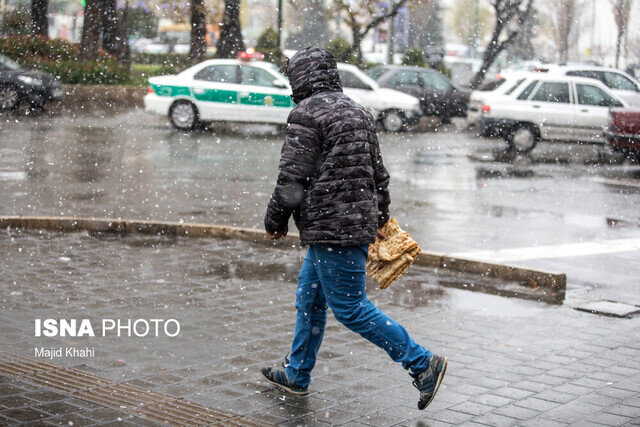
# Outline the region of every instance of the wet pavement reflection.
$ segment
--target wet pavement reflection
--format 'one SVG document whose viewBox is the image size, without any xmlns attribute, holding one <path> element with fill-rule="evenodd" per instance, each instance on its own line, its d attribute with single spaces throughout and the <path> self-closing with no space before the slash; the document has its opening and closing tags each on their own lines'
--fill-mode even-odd
<svg viewBox="0 0 640 427">
<path fill-rule="evenodd" d="M 5 196 L 0 214 L 97 216 L 212 223 L 261 228 L 266 204 L 274 185 L 282 138 L 273 127 L 223 125 L 186 134 L 171 129 L 165 120 L 132 110 L 106 117 L 84 116 L 23 117 L 2 121 L 0 140 L 0 185 Z M 518 248 L 640 238 L 640 227 L 610 225 L 639 223 L 640 192 L 624 183 L 638 181 L 640 166 L 621 162 L 605 146 L 542 143 L 527 157 L 504 155 L 504 142 L 475 137 L 458 122 L 438 131 L 379 135 L 385 162 L 391 174 L 392 214 L 428 250 L 450 253 L 468 253 L 491 249 Z M 596 249 L 593 254 L 512 261 L 516 264 L 568 273 L 570 283 L 585 286 L 593 284 L 611 298 L 640 298 L 640 284 L 630 279 L 640 277 L 638 250 L 601 253 Z"/>
</svg>

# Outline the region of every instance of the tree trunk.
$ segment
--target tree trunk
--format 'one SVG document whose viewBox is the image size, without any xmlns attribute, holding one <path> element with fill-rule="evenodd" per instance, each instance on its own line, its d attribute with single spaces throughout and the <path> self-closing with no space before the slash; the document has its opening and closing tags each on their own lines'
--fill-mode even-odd
<svg viewBox="0 0 640 427">
<path fill-rule="evenodd" d="M 102 0 L 101 20 L 102 30 L 102 47 L 107 52 L 114 55 L 118 55 L 121 50 L 121 42 L 118 35 L 119 33 L 119 15 L 116 6 L 116 0 Z"/>
<path fill-rule="evenodd" d="M 48 38 L 48 0 L 32 0 L 31 5 L 31 11 L 33 31 L 34 35 L 43 37 Z"/>
<path fill-rule="evenodd" d="M 624 31 L 621 30 L 621 28 L 618 28 L 616 44 L 615 63 L 615 67 L 619 69 L 619 63 L 621 51 L 622 42 L 624 34 Z"/>
<path fill-rule="evenodd" d="M 244 50 L 244 44 L 241 32 L 241 28 L 239 18 L 240 0 L 225 0 L 225 8 L 223 20 L 220 33 L 220 37 L 217 43 L 217 52 L 216 56 L 220 58 L 235 58 L 238 54 L 240 52 Z"/>
<path fill-rule="evenodd" d="M 79 57 L 80 61 L 93 61 L 97 59 L 100 45 L 101 22 L 101 0 L 86 0 L 86 3 L 84 13 L 84 21 L 81 40 Z"/>
<path fill-rule="evenodd" d="M 190 49 L 189 58 L 192 63 L 197 63 L 203 61 L 205 57 L 207 45 L 206 44 L 206 13 L 203 0 L 191 0 L 191 19 L 190 42 Z"/>
</svg>

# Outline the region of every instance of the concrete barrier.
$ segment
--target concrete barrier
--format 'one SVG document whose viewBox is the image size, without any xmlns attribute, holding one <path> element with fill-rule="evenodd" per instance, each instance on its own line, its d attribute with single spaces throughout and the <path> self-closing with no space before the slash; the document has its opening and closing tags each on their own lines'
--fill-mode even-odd
<svg viewBox="0 0 640 427">
<path fill-rule="evenodd" d="M 24 216 L 0 216 L 0 228 L 39 229 L 68 232 L 81 231 L 121 233 L 134 233 L 194 237 L 237 239 L 274 246 L 299 246 L 298 234 L 291 233 L 284 238 L 274 242 L 268 239 L 264 231 L 255 229 L 207 224 L 149 221 L 104 218 L 48 217 Z M 566 275 L 468 259 L 456 258 L 434 252 L 422 251 L 416 261 L 416 265 L 437 269 L 443 269 L 501 279 L 516 282 L 533 290 L 539 288 L 563 295 L 566 288 Z"/>
</svg>

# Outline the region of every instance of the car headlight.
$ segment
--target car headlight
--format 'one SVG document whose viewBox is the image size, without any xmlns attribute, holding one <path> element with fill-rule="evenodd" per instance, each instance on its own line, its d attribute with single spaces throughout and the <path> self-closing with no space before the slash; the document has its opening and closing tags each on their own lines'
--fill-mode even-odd
<svg viewBox="0 0 640 427">
<path fill-rule="evenodd" d="M 28 76 L 22 75 L 20 75 L 16 77 L 19 80 L 23 83 L 29 85 L 42 85 L 43 81 L 39 79 Z"/>
</svg>

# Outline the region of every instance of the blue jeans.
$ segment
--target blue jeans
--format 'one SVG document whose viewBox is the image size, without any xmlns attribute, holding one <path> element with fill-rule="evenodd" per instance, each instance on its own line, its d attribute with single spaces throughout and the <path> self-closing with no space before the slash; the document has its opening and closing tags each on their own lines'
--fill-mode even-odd
<svg viewBox="0 0 640 427">
<path fill-rule="evenodd" d="M 293 384 L 304 387 L 310 383 L 311 378 L 310 374 L 314 366 L 323 336 L 327 314 L 327 306 L 331 308 L 336 319 L 347 327 L 386 351 L 394 361 L 401 362 L 403 367 L 414 377 L 428 368 L 428 361 L 432 353 L 414 342 L 404 328 L 375 306 L 367 297 L 365 287 L 365 265 L 368 254 L 368 245 L 347 247 L 320 245 L 311 245 L 308 250 L 299 275 L 296 296 L 297 316 L 289 363 L 286 369 L 287 376 Z"/>
</svg>

